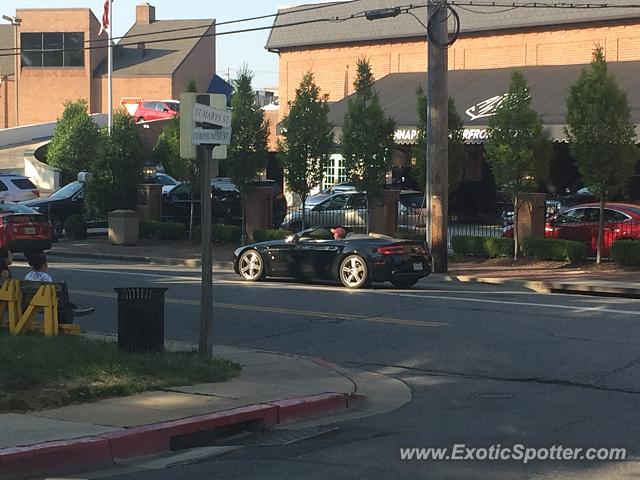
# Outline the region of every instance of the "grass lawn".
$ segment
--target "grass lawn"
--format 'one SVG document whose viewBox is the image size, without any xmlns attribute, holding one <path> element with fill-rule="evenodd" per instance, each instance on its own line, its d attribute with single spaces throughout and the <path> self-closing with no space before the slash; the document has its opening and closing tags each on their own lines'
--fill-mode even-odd
<svg viewBox="0 0 640 480">
<path fill-rule="evenodd" d="M 129 354 L 119 351 L 116 343 L 91 340 L 82 337 L 66 336 L 54 337 L 28 336 L 12 337 L 1 331 L 0 336 L 0 413 L 15 412 L 53 408 L 79 402 L 88 402 L 107 397 L 124 396 L 164 387 L 224 381 L 239 374 L 240 366 L 221 358 L 201 359 L 196 352 L 188 352 L 153 354 Z"/>
</svg>

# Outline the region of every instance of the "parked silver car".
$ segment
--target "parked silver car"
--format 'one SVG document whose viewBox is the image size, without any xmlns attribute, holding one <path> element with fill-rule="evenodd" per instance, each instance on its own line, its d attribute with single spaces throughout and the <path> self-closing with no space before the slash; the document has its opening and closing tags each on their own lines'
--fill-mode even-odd
<svg viewBox="0 0 640 480">
<path fill-rule="evenodd" d="M 317 204 L 312 206 L 307 203 L 304 207 L 305 226 L 322 227 L 330 227 L 339 225 L 349 228 L 363 228 L 366 226 L 367 210 L 367 199 L 365 194 L 353 191 L 332 195 Z M 302 230 L 303 208 L 290 210 L 282 222 L 282 228 L 294 231 Z"/>
</svg>

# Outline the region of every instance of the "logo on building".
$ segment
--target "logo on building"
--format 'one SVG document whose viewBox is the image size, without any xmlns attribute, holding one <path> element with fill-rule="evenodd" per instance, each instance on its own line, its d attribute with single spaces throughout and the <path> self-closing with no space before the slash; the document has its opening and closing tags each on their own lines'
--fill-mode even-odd
<svg viewBox="0 0 640 480">
<path fill-rule="evenodd" d="M 468 109 L 464 112 L 473 120 L 480 118 L 492 117 L 495 113 L 497 108 L 505 101 L 509 94 L 507 92 L 506 94 L 495 96 L 478 103 Z"/>
</svg>

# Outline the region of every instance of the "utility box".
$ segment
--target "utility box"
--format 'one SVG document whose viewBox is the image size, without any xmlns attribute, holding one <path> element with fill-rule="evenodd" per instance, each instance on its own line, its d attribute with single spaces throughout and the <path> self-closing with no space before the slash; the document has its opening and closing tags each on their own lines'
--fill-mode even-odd
<svg viewBox="0 0 640 480">
<path fill-rule="evenodd" d="M 546 210 L 546 194 L 542 193 L 521 193 L 519 196 L 520 207 L 518 211 L 518 236 L 519 240 L 531 237 L 538 238 L 544 238 L 545 234 Z"/>
<path fill-rule="evenodd" d="M 116 245 L 136 245 L 138 241 L 139 229 L 139 218 L 137 212 L 130 210 L 117 210 L 108 213 L 108 233 L 110 243 Z"/>
<path fill-rule="evenodd" d="M 139 184 L 137 187 L 137 211 L 140 220 L 147 221 L 158 221 L 161 219 L 162 209 L 162 186 L 158 184 Z"/>
</svg>

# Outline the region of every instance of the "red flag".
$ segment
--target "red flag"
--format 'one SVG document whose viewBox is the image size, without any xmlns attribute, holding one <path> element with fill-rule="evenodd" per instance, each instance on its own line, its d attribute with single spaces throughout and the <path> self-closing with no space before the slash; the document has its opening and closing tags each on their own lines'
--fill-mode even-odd
<svg viewBox="0 0 640 480">
<path fill-rule="evenodd" d="M 104 3 L 102 19 L 99 35 L 108 30 L 109 24 L 109 8 L 110 0 L 105 0 Z"/>
</svg>

